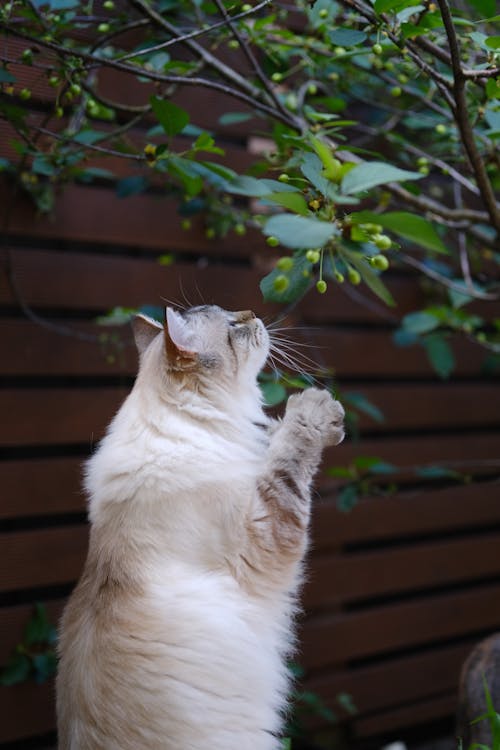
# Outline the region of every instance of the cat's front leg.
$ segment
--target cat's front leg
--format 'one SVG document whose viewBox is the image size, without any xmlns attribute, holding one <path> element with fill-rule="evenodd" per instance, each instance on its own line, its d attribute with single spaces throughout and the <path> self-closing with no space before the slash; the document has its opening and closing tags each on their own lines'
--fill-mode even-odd
<svg viewBox="0 0 500 750">
<path fill-rule="evenodd" d="M 326 391 L 312 388 L 289 398 L 284 418 L 272 433 L 266 464 L 258 482 L 258 512 L 254 512 L 251 522 L 251 530 L 254 544 L 252 557 L 256 568 L 274 569 L 283 576 L 288 567 L 291 573 L 295 563 L 302 559 L 307 543 L 307 530 L 310 512 L 310 494 L 312 478 L 318 467 L 323 449 L 329 445 L 340 443 L 344 436 L 343 422 L 344 408 Z"/>
</svg>

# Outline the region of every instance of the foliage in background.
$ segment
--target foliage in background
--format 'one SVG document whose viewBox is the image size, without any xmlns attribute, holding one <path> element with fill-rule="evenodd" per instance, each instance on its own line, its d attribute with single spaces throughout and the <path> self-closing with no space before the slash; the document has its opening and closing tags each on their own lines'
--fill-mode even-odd
<svg viewBox="0 0 500 750">
<path fill-rule="evenodd" d="M 262 232 L 270 246 L 283 248 L 273 270 L 262 280 L 261 289 L 267 300 L 292 304 L 314 285 L 320 294 L 335 294 L 335 284 L 364 285 L 391 307 L 396 303 L 382 278 L 389 266 L 412 268 L 433 283 L 428 307 L 404 317 L 395 340 L 402 345 L 422 343 L 437 373 L 446 378 L 454 368 L 453 334 L 459 333 L 490 352 L 497 364 L 500 350 L 500 320 L 494 310 L 477 316 L 472 303 L 498 301 L 500 209 L 495 193 L 500 186 L 498 140 L 500 133 L 500 40 L 495 0 L 462 0 L 451 7 L 447 0 L 316 0 L 312 4 L 299 0 L 293 5 L 270 0 L 241 4 L 232 0 L 128 0 L 78 3 L 74 0 L 12 0 L 0 10 L 3 33 L 0 74 L 3 91 L 0 113 L 17 134 L 12 143 L 17 158 L 3 158 L 0 167 L 32 195 L 41 211 L 50 211 L 58 187 L 72 181 L 114 181 L 121 198 L 154 189 L 177 199 L 186 230 L 193 214 L 204 213 L 208 238 L 234 231 L 241 236 L 251 227 Z M 255 134 L 267 133 L 268 149 L 247 174 L 235 173 L 213 133 L 202 129 L 176 101 L 177 92 L 204 88 L 234 98 L 235 110 L 222 113 L 218 130 L 247 120 Z M 135 93 L 122 100 L 105 87 L 108 73 L 129 83 Z M 128 175 L 117 178 L 117 160 L 128 165 Z M 20 73 L 31 75 L 32 87 L 18 83 Z M 42 82 L 46 90 L 42 102 L 33 93 Z"/>
<path fill-rule="evenodd" d="M 37 603 L 34 607 L 33 615 L 26 625 L 21 642 L 15 647 L 6 665 L 0 672 L 0 685 L 10 686 L 20 683 L 32 678 L 40 685 L 55 674 L 57 666 L 57 658 L 55 650 L 56 636 L 56 629 L 49 620 L 44 605 Z"/>
</svg>

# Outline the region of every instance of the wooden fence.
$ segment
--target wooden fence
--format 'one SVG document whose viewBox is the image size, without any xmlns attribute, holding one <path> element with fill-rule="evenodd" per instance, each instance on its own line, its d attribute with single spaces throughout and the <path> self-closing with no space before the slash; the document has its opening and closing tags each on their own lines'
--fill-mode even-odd
<svg viewBox="0 0 500 750">
<path fill-rule="evenodd" d="M 317 346 L 318 363 L 334 369 L 341 393 L 360 392 L 384 412 L 384 422 L 361 418 L 361 441 L 350 439 L 326 456 L 325 466 L 346 465 L 357 455 L 375 456 L 405 468 L 397 495 L 365 498 L 348 513 L 336 508 L 336 485 L 323 473 L 313 522 L 313 544 L 298 659 L 306 670 L 305 683 L 337 711 L 353 746 L 368 743 L 375 748 L 384 738 L 410 738 L 444 720 L 451 732 L 459 666 L 476 640 L 500 627 L 500 488 L 492 465 L 500 458 L 500 403 L 497 380 L 481 373 L 481 352 L 468 341 L 456 342 L 457 370 L 449 384 L 436 379 L 421 348 L 397 349 L 390 338 L 394 322 L 370 297 L 368 305 L 338 285 L 325 297 L 310 293 L 293 313 L 293 322 L 312 326 L 306 338 Z M 112 185 L 68 187 L 58 199 L 51 217 L 37 217 L 29 202 L 3 183 L 0 199 L 10 210 L 0 280 L 1 378 L 0 405 L 1 485 L 0 664 L 19 641 L 35 601 L 44 602 L 55 622 L 82 566 L 87 544 L 85 502 L 80 491 L 81 465 L 132 384 L 137 362 L 128 331 L 97 327 L 95 317 L 117 306 L 162 305 L 162 298 L 212 301 L 230 309 L 252 308 L 259 314 L 277 313 L 262 303 L 257 282 L 272 264 L 273 253 L 256 234 L 209 241 L 196 221 L 192 231 L 183 233 L 173 205 L 152 194 L 119 199 Z M 0 744 L 31 738 L 30 747 L 43 747 L 54 727 L 53 686 L 28 683 L 0 688 Z M 388 283 L 398 302 L 397 315 L 418 308 L 424 293 L 413 275 L 391 272 Z M 412 466 L 458 464 L 477 479 L 474 483 L 416 481 Z M 242 126 L 225 131 L 233 164 L 248 163 Z M 338 703 L 340 694 L 349 694 L 357 711 L 352 716 Z M 159 254 L 174 253 L 175 265 L 159 266 Z M 216 119 L 218 108 L 205 107 L 206 118 Z M 4 131 L 3 152 L 9 152 L 9 133 Z"/>
</svg>

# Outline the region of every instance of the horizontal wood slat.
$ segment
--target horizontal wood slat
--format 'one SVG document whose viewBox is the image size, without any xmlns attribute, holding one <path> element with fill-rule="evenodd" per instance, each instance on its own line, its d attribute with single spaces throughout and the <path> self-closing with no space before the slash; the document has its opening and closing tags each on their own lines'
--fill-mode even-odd
<svg viewBox="0 0 500 750">
<path fill-rule="evenodd" d="M 0 485 L 2 489 L 2 501 L 0 505 L 0 518 L 4 519 L 81 512 L 85 510 L 85 503 L 81 487 L 81 481 L 84 458 L 63 458 L 27 459 L 0 462 Z"/>
<path fill-rule="evenodd" d="M 33 388 L 19 390 L 15 389 L 6 389 L 0 392 L 0 412 L 4 416 L 0 430 L 0 445 L 6 446 L 70 444 L 85 443 L 91 449 L 102 436 L 107 425 L 128 393 L 129 389 L 113 387 L 109 388 L 72 388 L 64 390 L 59 388 L 48 388 L 42 392 Z"/>
<path fill-rule="evenodd" d="M 417 727 L 434 720 L 446 717 L 450 719 L 450 725 L 453 726 L 453 716 L 456 710 L 456 692 L 442 696 L 436 696 L 426 701 L 402 707 L 353 722 L 355 733 L 358 738 L 371 737 L 375 735 L 410 727 Z"/>
<path fill-rule="evenodd" d="M 443 647 L 420 652 L 416 655 L 406 656 L 388 660 L 378 664 L 351 669 L 340 669 L 332 675 L 311 678 L 305 681 L 307 688 L 319 694 L 335 710 L 337 695 L 345 691 L 350 695 L 360 717 L 370 712 L 385 710 L 389 707 L 406 703 L 420 701 L 440 693 L 456 693 L 458 689 L 458 680 L 461 665 L 472 648 L 472 643 L 468 641 L 457 645 Z"/>
<path fill-rule="evenodd" d="M 0 320 L 0 333 L 5 355 L 0 362 L 0 375 L 110 375 L 120 373 L 134 375 L 138 366 L 129 326 L 105 326 L 61 320 L 51 321 L 52 329 L 26 320 L 12 318 Z M 333 370 L 337 378 L 394 376 L 405 377 L 428 377 L 433 375 L 423 348 L 414 346 L 402 352 L 393 344 L 387 331 L 337 328 L 318 335 L 312 330 L 303 332 L 296 337 L 293 330 L 283 333 L 289 339 L 297 341 L 296 347 L 299 359 L 303 353 L 314 362 L 307 364 L 306 371 L 314 368 Z M 466 341 L 457 340 L 454 345 L 457 362 L 456 374 L 477 376 L 484 354 L 480 348 Z M 262 304 L 255 298 L 247 300 L 245 307 L 262 308 Z M 480 419 L 475 410 L 479 402 L 475 401 L 475 408 L 466 407 L 474 419 Z M 156 264 L 150 264 L 151 276 L 156 276 L 159 269 Z M 228 301 L 231 307 L 237 306 L 234 299 Z M 113 285 L 109 294 L 117 295 Z M 363 356 L 358 352 L 362 341 Z M 83 335 L 93 340 L 78 338 Z M 156 303 L 160 297 L 153 295 Z M 127 298 L 125 306 L 130 304 Z"/>
<path fill-rule="evenodd" d="M 88 529 L 86 525 L 63 527 L 30 531 L 5 533 L 0 535 L 3 563 L 0 572 L 0 591 L 8 591 L 73 582 L 80 574 L 87 550 Z"/>
<path fill-rule="evenodd" d="M 0 686 L 0 704 L 2 708 L 1 742 L 15 741 L 20 738 L 33 737 L 52 731 L 55 727 L 55 693 L 53 681 L 40 685 L 31 681 L 7 687 Z"/>
<path fill-rule="evenodd" d="M 435 534 L 463 529 L 472 531 L 474 527 L 500 523 L 500 482 L 453 486 L 446 489 L 401 493 L 396 496 L 368 498 L 359 501 L 355 507 L 347 513 L 338 511 L 334 497 L 315 504 L 312 523 L 313 552 L 320 553 L 350 542 L 387 541 L 396 538 L 429 534 Z"/>
<path fill-rule="evenodd" d="M 305 606 L 310 609 L 319 607 L 325 609 L 336 603 L 370 598 L 470 581 L 483 577 L 500 576 L 500 532 L 475 538 L 409 545 L 374 552 L 352 553 L 340 557 L 336 556 L 317 558 L 312 562 L 305 594 Z"/>
<path fill-rule="evenodd" d="M 34 388 L 18 389 L 10 388 L 0 392 L 0 408 L 5 417 L 0 429 L 0 445 L 23 445 L 92 442 L 98 438 L 130 389 L 115 387 L 80 388 L 70 387 L 63 390 L 56 388 L 47 388 L 42 391 Z M 370 422 L 367 417 L 362 419 L 361 425 L 380 432 L 384 429 L 396 430 L 413 430 L 438 427 L 444 423 L 449 427 L 484 427 L 500 425 L 500 402 L 496 397 L 496 387 L 483 385 L 484 399 L 471 410 L 468 405 L 469 387 L 450 384 L 445 391 L 439 386 L 373 386 L 361 389 L 375 404 L 380 405 L 387 418 L 383 424 Z M 341 446 L 336 455 L 341 456 L 346 448 Z M 357 453 L 365 451 L 363 447 L 357 446 Z"/>
<path fill-rule="evenodd" d="M 304 661 L 312 668 L 324 667 L 343 661 L 380 654 L 466 635 L 478 631 L 500 627 L 500 585 L 492 585 L 451 594 L 421 598 L 416 601 L 402 602 L 344 614 L 313 617 L 306 622 L 303 629 L 302 654 Z"/>
<path fill-rule="evenodd" d="M 181 218 L 172 199 L 165 196 L 136 195 L 125 198 L 118 198 L 113 190 L 99 187 L 82 187 L 70 184 L 58 198 L 51 217 L 38 215 L 32 203 L 24 196 L 13 202 L 9 217 L 8 233 L 17 236 L 36 236 L 40 238 L 92 243 L 102 246 L 113 243 L 122 247 L 146 248 L 161 253 L 176 251 L 190 251 L 205 255 L 243 257 L 253 252 L 260 252 L 269 257 L 269 250 L 262 235 L 255 230 L 249 230 L 243 239 L 232 233 L 225 238 L 207 239 L 200 220 L 193 222 L 193 229 L 184 232 L 181 227 Z M 0 181 L 0 202 L 8 201 L 6 187 Z"/>
</svg>

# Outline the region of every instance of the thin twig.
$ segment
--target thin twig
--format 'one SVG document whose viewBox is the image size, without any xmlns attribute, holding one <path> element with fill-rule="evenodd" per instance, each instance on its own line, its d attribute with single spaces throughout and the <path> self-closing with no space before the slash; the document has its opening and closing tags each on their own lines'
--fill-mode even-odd
<svg viewBox="0 0 500 750">
<path fill-rule="evenodd" d="M 463 285 L 453 281 L 411 256 L 400 252 L 397 257 L 407 264 L 446 287 L 464 293 L 464 289 Z M 475 299 L 491 301 L 495 301 L 500 299 L 500 293 L 483 292 L 479 291 L 475 288 L 467 291 L 467 294 Z"/>
</svg>

